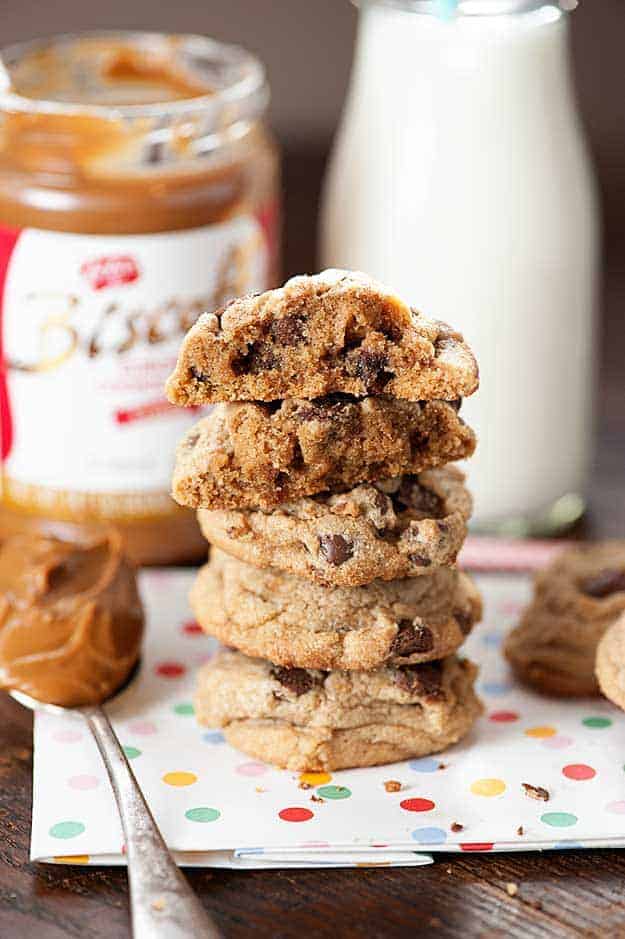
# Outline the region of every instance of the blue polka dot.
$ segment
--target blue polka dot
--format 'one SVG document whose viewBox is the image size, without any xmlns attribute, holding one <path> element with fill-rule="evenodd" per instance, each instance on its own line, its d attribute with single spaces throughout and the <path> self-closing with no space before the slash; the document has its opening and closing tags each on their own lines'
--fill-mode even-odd
<svg viewBox="0 0 625 939">
<path fill-rule="evenodd" d="M 225 738 L 222 732 L 218 731 L 209 731 L 202 734 L 202 739 L 206 742 L 212 744 L 219 744 L 224 742 Z"/>
<path fill-rule="evenodd" d="M 502 644 L 503 638 L 502 634 L 498 633 L 487 633 L 481 637 L 482 639 L 482 643 L 487 646 L 498 647 Z"/>
<path fill-rule="evenodd" d="M 572 840 L 564 840 L 557 842 L 554 846 L 555 849 L 580 849 L 584 847 L 580 842 Z"/>
<path fill-rule="evenodd" d="M 511 691 L 512 687 L 509 683 L 503 682 L 487 682 L 481 685 L 481 690 L 486 694 L 492 696 L 501 696 L 505 695 Z"/>
<path fill-rule="evenodd" d="M 446 842 L 447 834 L 444 829 L 436 827 L 424 827 L 413 830 L 411 834 L 412 839 L 421 844 L 441 844 Z"/>
<path fill-rule="evenodd" d="M 409 764 L 410 769 L 416 772 L 423 773 L 428 773 L 437 771 L 441 761 L 430 757 L 423 757 L 425 758 L 415 759 L 410 761 Z"/>
</svg>

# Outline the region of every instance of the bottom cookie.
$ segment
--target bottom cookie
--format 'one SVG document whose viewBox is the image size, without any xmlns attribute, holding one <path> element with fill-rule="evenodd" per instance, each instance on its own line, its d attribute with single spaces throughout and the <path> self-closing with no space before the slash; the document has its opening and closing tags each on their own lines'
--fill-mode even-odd
<svg viewBox="0 0 625 939">
<path fill-rule="evenodd" d="M 229 743 L 254 757 L 293 771 L 316 771 L 368 766 L 423 756 L 443 750 L 465 736 L 483 709 L 473 689 L 477 667 L 454 656 L 435 662 L 397 668 L 382 668 L 371 671 L 320 671 L 285 668 L 229 650 L 221 652 L 200 670 L 195 705 L 199 722 L 208 726 L 222 728 Z"/>
<path fill-rule="evenodd" d="M 606 697 L 620 708 L 625 710 L 625 614 L 609 627 L 600 641 L 597 650 L 595 672 L 601 691 Z"/>
</svg>

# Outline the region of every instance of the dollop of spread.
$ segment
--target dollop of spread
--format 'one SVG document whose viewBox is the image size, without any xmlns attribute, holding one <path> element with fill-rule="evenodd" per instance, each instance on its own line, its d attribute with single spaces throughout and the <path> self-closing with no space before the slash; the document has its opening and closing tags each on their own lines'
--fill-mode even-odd
<svg viewBox="0 0 625 939">
<path fill-rule="evenodd" d="M 112 530 L 104 537 L 84 545 L 33 534 L 11 536 L 0 548 L 0 687 L 19 690 L 43 702 L 69 707 L 101 703 L 112 695 L 125 681 L 139 657 L 144 617 L 134 569 L 124 556 L 121 536 Z"/>
</svg>

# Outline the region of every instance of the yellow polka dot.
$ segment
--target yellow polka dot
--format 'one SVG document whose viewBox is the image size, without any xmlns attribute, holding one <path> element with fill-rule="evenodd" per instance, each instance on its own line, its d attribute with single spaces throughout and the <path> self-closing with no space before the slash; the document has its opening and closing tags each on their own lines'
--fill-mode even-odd
<svg viewBox="0 0 625 939">
<path fill-rule="evenodd" d="M 332 778 L 331 774 L 320 772 L 305 772 L 300 775 L 299 779 L 300 783 L 305 783 L 311 786 L 316 786 L 328 783 Z"/>
<path fill-rule="evenodd" d="M 181 771 L 167 772 L 162 778 L 164 783 L 176 787 L 182 787 L 191 785 L 197 782 L 197 777 L 194 773 Z"/>
<path fill-rule="evenodd" d="M 490 797 L 499 795 L 505 791 L 506 785 L 503 780 L 495 778 L 484 778 L 475 781 L 470 787 L 473 794 L 481 796 Z"/>
<path fill-rule="evenodd" d="M 80 865 L 81 864 L 88 864 L 90 859 L 89 855 L 68 855 L 66 856 L 54 856 L 53 860 L 57 863 Z"/>
<path fill-rule="evenodd" d="M 532 727 L 525 730 L 525 735 L 534 738 L 548 738 L 554 736 L 557 732 L 556 728 L 549 726 L 535 726 L 537 727 Z"/>
</svg>

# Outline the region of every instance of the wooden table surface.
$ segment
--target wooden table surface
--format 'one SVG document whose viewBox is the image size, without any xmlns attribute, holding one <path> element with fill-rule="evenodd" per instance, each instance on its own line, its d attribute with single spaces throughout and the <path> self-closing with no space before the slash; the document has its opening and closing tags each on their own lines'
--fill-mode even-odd
<svg viewBox="0 0 625 939">
<path fill-rule="evenodd" d="M 625 936 L 625 853 L 609 850 L 460 856 L 437 854 L 434 865 L 417 869 L 371 869 L 304 871 L 188 871 L 189 880 L 228 937 L 245 937 L 254 929 L 259 936 L 284 937 L 321 936 L 377 936 L 510 937 Z M 115 939 L 129 935 L 125 869 L 64 867 L 28 863 L 30 824 L 32 762 L 31 715 L 8 698 L 0 700 L 0 938 L 31 936 L 35 939 Z M 611 232 L 607 242 L 604 340 L 598 399 L 596 464 L 591 487 L 590 510 L 584 533 L 590 536 L 625 536 L 625 384 L 623 364 L 625 357 L 625 271 L 623 246 Z M 313 222 L 322 157 L 293 154 L 286 164 L 286 271 L 315 269 Z M 512 898 L 505 892 L 508 881 L 518 884 L 518 893 Z"/>
</svg>

